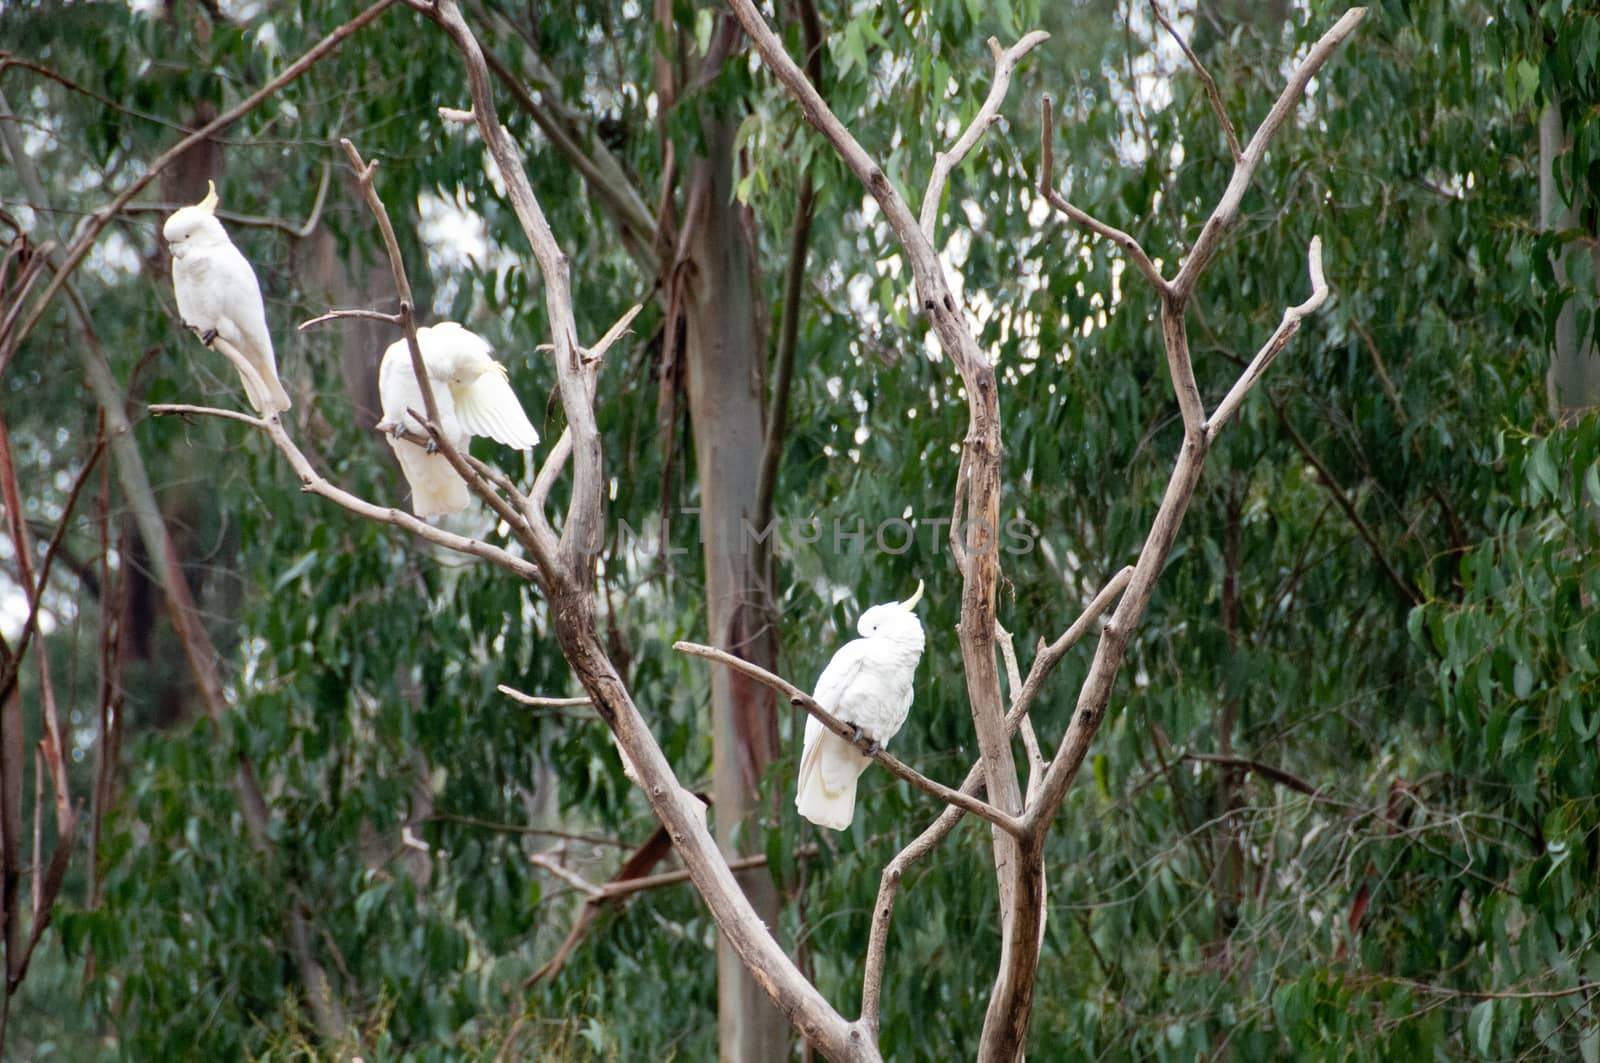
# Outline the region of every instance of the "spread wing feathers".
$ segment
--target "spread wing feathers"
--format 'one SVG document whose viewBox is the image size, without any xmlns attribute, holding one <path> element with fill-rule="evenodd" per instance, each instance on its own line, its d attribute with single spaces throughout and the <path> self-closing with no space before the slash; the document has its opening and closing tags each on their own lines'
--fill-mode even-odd
<svg viewBox="0 0 1600 1063">
<path fill-rule="evenodd" d="M 537 444 L 539 438 L 510 385 L 505 367 L 497 362 L 492 362 L 471 384 L 453 388 L 457 416 L 462 427 L 470 434 L 489 437 L 504 445 L 525 450 Z"/>
</svg>

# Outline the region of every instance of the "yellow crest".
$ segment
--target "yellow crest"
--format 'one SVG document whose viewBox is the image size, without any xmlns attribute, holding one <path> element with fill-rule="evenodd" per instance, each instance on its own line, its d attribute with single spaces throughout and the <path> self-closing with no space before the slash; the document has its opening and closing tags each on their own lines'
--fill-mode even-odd
<svg viewBox="0 0 1600 1063">
<path fill-rule="evenodd" d="M 219 201 L 214 182 L 208 180 L 208 191 L 205 197 L 194 207 L 208 214 L 214 214 Z"/>
</svg>

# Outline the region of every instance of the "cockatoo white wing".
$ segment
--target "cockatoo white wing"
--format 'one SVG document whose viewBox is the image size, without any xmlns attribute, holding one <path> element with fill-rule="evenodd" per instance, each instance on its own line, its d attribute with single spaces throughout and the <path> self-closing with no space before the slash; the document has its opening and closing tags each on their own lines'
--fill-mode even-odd
<svg viewBox="0 0 1600 1063">
<path fill-rule="evenodd" d="M 384 432 L 411 490 L 413 512 L 421 517 L 459 512 L 466 508 L 471 498 L 465 482 L 442 454 L 428 452 L 425 447 L 393 435 L 396 425 L 417 433 L 426 433 L 422 425 L 409 411 L 423 412 L 425 404 L 413 370 L 407 342 L 402 338 L 386 350 L 379 369 L 379 387 L 383 416 L 377 427 Z M 448 385 L 431 371 L 429 329 L 420 329 L 418 338 L 437 406 L 441 430 L 459 450 L 467 446 L 467 436 L 461 431 Z"/>
<path fill-rule="evenodd" d="M 488 366 L 473 382 L 453 387 L 456 411 L 463 429 L 473 435 L 489 437 L 504 445 L 526 450 L 537 444 L 539 437 L 510 384 L 506 368 L 500 363 L 491 361 Z"/>
<path fill-rule="evenodd" d="M 857 780 L 870 761 L 841 738 L 826 730 L 817 718 L 808 717 L 799 773 L 796 806 L 802 815 L 815 824 L 837 830 L 847 829 L 853 818 Z M 845 644 L 828 663 L 815 688 L 814 700 L 846 723 L 859 723 L 855 716 L 861 705 L 861 688 L 870 684 L 870 640 L 858 639 Z"/>
<path fill-rule="evenodd" d="M 291 407 L 291 401 L 280 380 L 258 280 L 252 266 L 215 221 L 207 215 L 203 228 L 185 239 L 182 253 L 174 252 L 173 269 L 174 291 L 183 322 L 204 336 L 208 331 L 227 341 L 261 378 L 265 395 L 241 372 L 251 404 L 262 414 L 279 413 Z"/>
</svg>

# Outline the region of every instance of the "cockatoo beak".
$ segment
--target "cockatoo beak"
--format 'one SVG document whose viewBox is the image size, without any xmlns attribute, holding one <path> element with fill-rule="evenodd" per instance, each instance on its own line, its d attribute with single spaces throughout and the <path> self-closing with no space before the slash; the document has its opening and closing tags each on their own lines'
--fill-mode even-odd
<svg viewBox="0 0 1600 1063">
<path fill-rule="evenodd" d="M 219 201 L 217 193 L 213 181 L 208 180 L 208 190 L 207 194 L 199 203 L 195 205 L 197 209 L 209 214 L 214 214 Z"/>
<path fill-rule="evenodd" d="M 916 591 L 911 597 L 900 604 L 903 609 L 908 612 L 913 611 L 923 596 L 924 588 L 924 582 L 920 580 Z"/>
</svg>

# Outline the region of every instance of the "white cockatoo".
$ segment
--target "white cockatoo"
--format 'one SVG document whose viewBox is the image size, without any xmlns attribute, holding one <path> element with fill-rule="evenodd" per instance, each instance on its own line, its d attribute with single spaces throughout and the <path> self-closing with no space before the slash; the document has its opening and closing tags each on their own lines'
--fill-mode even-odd
<svg viewBox="0 0 1600 1063">
<path fill-rule="evenodd" d="M 419 347 L 437 407 L 441 432 L 459 450 L 465 452 L 470 436 L 486 436 L 513 448 L 529 449 L 539 438 L 509 383 L 506 367 L 494 359 L 489 342 L 454 321 L 417 329 Z M 424 401 L 415 376 L 407 342 L 404 337 L 387 347 L 379 367 L 379 390 L 383 415 L 376 427 L 389 433 L 388 439 L 411 490 L 413 512 L 420 517 L 459 512 L 467 507 L 470 498 L 467 485 L 443 455 L 435 452 L 431 439 L 426 447 L 397 436 L 401 428 L 426 436 L 426 429 L 408 410 L 425 413 Z"/>
<path fill-rule="evenodd" d="M 162 231 L 173 259 L 173 283 L 180 317 L 208 346 L 221 350 L 238 368 L 250 404 L 262 415 L 271 416 L 290 409 L 291 401 L 280 380 L 259 284 L 252 266 L 230 239 L 215 215 L 218 199 L 214 184 L 208 181 L 208 193 L 200 203 L 178 209 L 166 221 Z M 254 370 L 255 379 L 238 365 L 240 360 Z"/>
<path fill-rule="evenodd" d="M 864 610 L 857 625 L 862 636 L 840 647 L 820 676 L 812 698 L 840 720 L 852 725 L 879 746 L 886 745 L 903 725 L 913 699 L 913 678 L 925 644 L 923 628 L 914 610 L 924 592 L 922 582 L 908 600 L 877 605 Z M 829 731 L 814 717 L 808 717 L 800 763 L 796 805 L 801 815 L 816 825 L 836 830 L 845 830 L 852 822 L 858 778 L 871 761 L 848 742 Z"/>
</svg>

